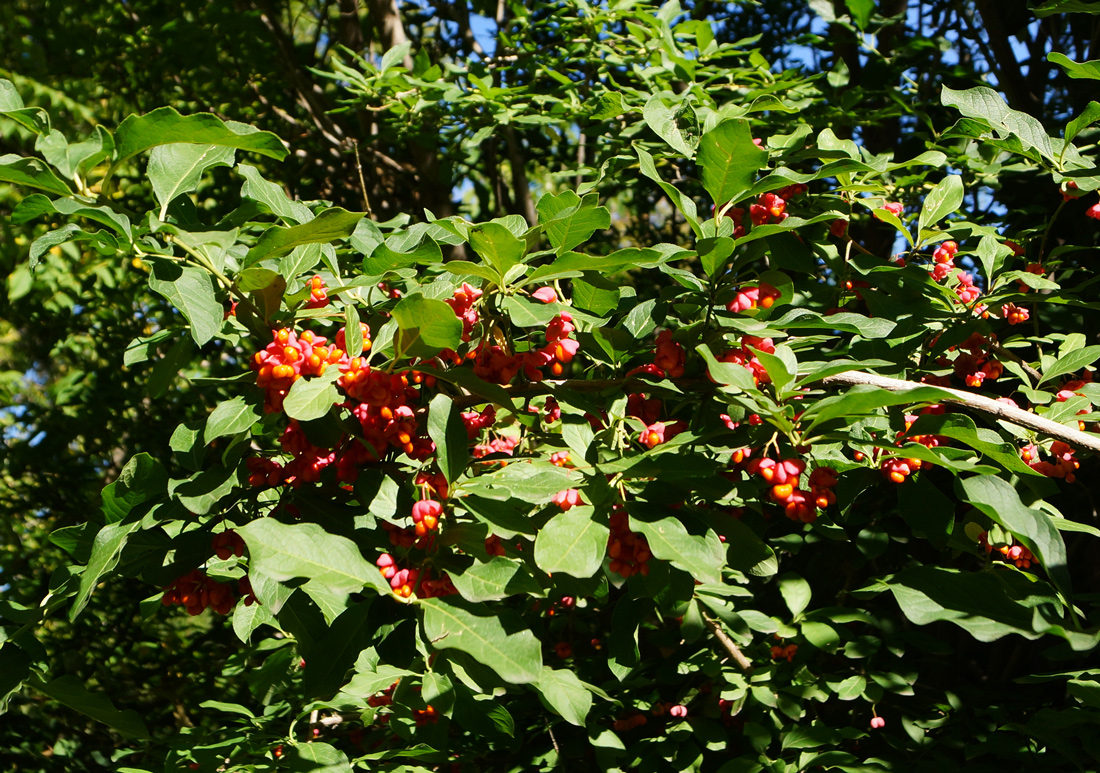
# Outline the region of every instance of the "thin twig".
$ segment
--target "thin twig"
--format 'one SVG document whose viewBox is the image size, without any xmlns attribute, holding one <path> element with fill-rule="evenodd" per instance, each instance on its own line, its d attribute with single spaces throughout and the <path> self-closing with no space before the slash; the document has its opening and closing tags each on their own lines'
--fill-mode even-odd
<svg viewBox="0 0 1100 773">
<path fill-rule="evenodd" d="M 948 387 L 934 387 L 944 394 L 943 401 L 961 405 L 1009 422 L 1050 436 L 1076 446 L 1100 453 L 1100 437 L 1074 429 L 1026 411 L 978 394 Z M 903 392 L 929 385 L 857 371 L 852 371 L 824 377 L 822 383 L 830 385 L 869 385 L 896 392 Z"/>
<path fill-rule="evenodd" d="M 703 612 L 702 617 L 707 627 L 737 665 L 745 675 L 751 675 L 754 669 L 751 661 L 746 657 L 738 646 L 721 627 L 718 623 Z"/>
</svg>

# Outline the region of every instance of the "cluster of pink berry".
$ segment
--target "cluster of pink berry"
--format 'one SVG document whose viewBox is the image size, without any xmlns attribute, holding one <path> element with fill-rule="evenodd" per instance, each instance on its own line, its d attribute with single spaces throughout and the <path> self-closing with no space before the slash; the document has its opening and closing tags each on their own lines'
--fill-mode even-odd
<svg viewBox="0 0 1100 773">
<path fill-rule="evenodd" d="M 757 308 L 767 309 L 772 307 L 781 294 L 777 289 L 768 283 L 761 282 L 756 285 L 742 287 L 737 290 L 733 299 L 729 301 L 726 308 L 730 313 L 738 313 Z"/>
</svg>

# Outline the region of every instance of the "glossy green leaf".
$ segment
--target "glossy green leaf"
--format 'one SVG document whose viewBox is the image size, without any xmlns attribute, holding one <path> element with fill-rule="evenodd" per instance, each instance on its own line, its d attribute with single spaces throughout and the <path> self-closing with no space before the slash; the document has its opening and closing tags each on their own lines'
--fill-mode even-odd
<svg viewBox="0 0 1100 773">
<path fill-rule="evenodd" d="M 363 557 L 355 543 L 346 538 L 327 533 L 321 526 L 314 524 L 284 524 L 271 518 L 259 518 L 236 530 L 247 544 L 250 561 L 260 572 L 282 583 L 297 578 L 306 578 L 337 593 L 359 592 L 369 585 L 380 593 L 390 594 L 389 583 L 383 578 L 377 567 Z"/>
<path fill-rule="evenodd" d="M 1100 359 L 1100 345 L 1093 345 L 1074 350 L 1061 357 L 1051 366 L 1045 369 L 1039 383 L 1042 384 L 1056 377 L 1076 372 Z"/>
<path fill-rule="evenodd" d="M 289 153 L 277 135 L 237 122 L 225 122 L 210 113 L 200 113 L 184 116 L 171 107 L 162 107 L 141 116 L 131 115 L 118 126 L 115 135 L 117 157 L 115 163 L 116 167 L 137 154 L 161 145 L 180 143 L 219 146 L 238 149 L 282 160 Z"/>
<path fill-rule="evenodd" d="M 572 671 L 565 669 L 553 669 L 544 665 L 541 677 L 536 685 L 539 694 L 553 710 L 568 722 L 579 727 L 584 727 L 585 720 L 592 706 L 592 694 Z"/>
<path fill-rule="evenodd" d="M 424 234 L 421 240 L 410 246 L 405 243 L 398 243 L 396 239 L 393 246 L 386 242 L 378 243 L 363 263 L 364 272 L 371 275 L 383 275 L 390 271 L 420 265 L 429 265 L 441 263 L 443 259 L 440 246 L 430 235 Z M 449 269 L 457 270 L 457 266 L 448 265 Z M 395 249 L 402 246 L 408 249 Z M 474 268 L 478 264 L 469 264 Z"/>
<path fill-rule="evenodd" d="M 81 679 L 73 675 L 64 675 L 48 682 L 34 681 L 34 687 L 47 696 L 97 721 L 105 724 L 126 737 L 141 740 L 148 740 L 150 735 L 140 714 L 133 710 L 119 710 L 104 693 L 90 691 Z"/>
<path fill-rule="evenodd" d="M 535 543 L 535 561 L 539 568 L 548 573 L 563 573 L 580 578 L 590 577 L 599 570 L 606 552 L 610 530 L 607 526 L 596 519 L 593 508 L 588 505 L 579 505 L 553 516 L 539 531 Z"/>
<path fill-rule="evenodd" d="M 1065 141 L 1069 143 L 1085 128 L 1100 120 L 1100 103 L 1091 100 L 1080 115 L 1068 122 L 1065 132 Z"/>
<path fill-rule="evenodd" d="M 806 608 L 810 600 L 812 591 L 809 583 L 803 577 L 790 573 L 779 576 L 778 581 L 780 593 L 792 615 L 797 618 Z"/>
<path fill-rule="evenodd" d="M 499 277 L 504 277 L 510 269 L 522 261 L 526 248 L 526 244 L 500 223 L 490 222 L 475 227 L 470 230 L 470 245 L 483 261 L 494 269 Z"/>
<path fill-rule="evenodd" d="M 723 268 L 734 249 L 734 240 L 729 237 L 721 236 L 699 240 L 696 245 L 696 250 L 701 261 L 704 272 L 712 278 Z"/>
<path fill-rule="evenodd" d="M 205 270 L 180 264 L 164 259 L 149 259 L 152 271 L 149 281 L 150 288 L 164 297 L 178 309 L 190 323 L 190 333 L 196 344 L 201 347 L 218 333 L 224 322 L 224 309 L 217 299 L 212 275 Z"/>
<path fill-rule="evenodd" d="M 460 573 L 447 571 L 462 597 L 470 602 L 493 601 L 521 594 L 541 594 L 541 588 L 524 565 L 518 561 L 500 556 L 495 556 L 487 562 L 477 562 Z"/>
<path fill-rule="evenodd" d="M 154 147 L 150 154 L 147 170 L 147 176 L 151 184 L 154 196 L 161 205 L 159 219 L 166 219 L 169 205 L 177 196 L 196 190 L 205 171 L 220 166 L 232 166 L 235 158 L 234 148 L 214 145 L 173 144 Z"/>
<path fill-rule="evenodd" d="M 724 563 L 725 548 L 712 530 L 701 536 L 690 534 L 676 516 L 659 517 L 660 509 L 641 502 L 628 504 L 630 530 L 645 536 L 652 554 L 656 558 L 668 561 L 678 568 L 689 573 L 702 583 L 721 583 L 721 568 Z"/>
<path fill-rule="evenodd" d="M 867 385 L 856 385 L 843 394 L 824 398 L 813 405 L 804 414 L 803 419 L 812 419 L 809 430 L 825 422 L 839 418 L 864 415 L 876 409 L 889 406 L 919 403 L 936 403 L 943 400 L 945 393 L 933 387 L 919 387 L 903 392 L 894 392 Z"/>
<path fill-rule="evenodd" d="M 0 79 L 0 115 L 14 121 L 33 133 L 42 134 L 50 132 L 50 121 L 48 113 L 41 108 L 35 107 L 27 108 L 17 89 L 11 81 L 4 79 Z"/>
<path fill-rule="evenodd" d="M 313 741 L 292 746 L 287 750 L 285 764 L 286 769 L 295 773 L 353 773 L 353 768 L 346 754 L 330 744 Z"/>
<path fill-rule="evenodd" d="M 132 240 L 131 225 L 128 216 L 116 212 L 109 207 L 89 205 L 73 199 L 60 199 L 52 200 L 43 194 L 33 194 L 21 200 L 12 213 L 11 222 L 15 224 L 22 224 L 44 215 L 61 215 L 69 217 L 83 217 L 112 229 L 117 233 L 125 237 L 128 241 Z"/>
<path fill-rule="evenodd" d="M 354 302 L 349 302 L 345 307 L 345 350 L 349 358 L 355 358 L 362 354 L 364 343 L 363 330 L 357 308 Z"/>
<path fill-rule="evenodd" d="M 918 220 L 918 227 L 920 231 L 935 225 L 949 215 L 957 211 L 962 204 L 964 195 L 964 190 L 961 175 L 949 174 L 942 180 L 926 195 Z"/>
<path fill-rule="evenodd" d="M 758 389 L 750 370 L 735 363 L 720 362 L 714 356 L 706 345 L 700 345 L 696 349 L 703 357 L 707 364 L 707 371 L 711 379 L 718 383 L 733 386 L 745 392 L 752 392 Z"/>
<path fill-rule="evenodd" d="M 1079 79 L 1100 80 L 1100 60 L 1092 60 L 1079 63 L 1073 61 L 1063 54 L 1058 52 L 1048 52 L 1047 60 L 1060 66 L 1071 79 Z"/>
<path fill-rule="evenodd" d="M 301 421 L 310 421 L 324 417 L 341 398 L 334 383 L 341 374 L 337 368 L 330 368 L 322 375 L 309 378 L 300 378 L 293 383 L 283 402 L 283 411 L 291 418 Z"/>
<path fill-rule="evenodd" d="M 273 214 L 287 221 L 298 224 L 305 223 L 313 219 L 314 215 L 304 204 L 291 200 L 282 187 L 264 179 L 255 167 L 242 163 L 237 166 L 237 171 L 246 179 L 241 189 L 242 198 L 250 199 L 262 205 Z"/>
<path fill-rule="evenodd" d="M 169 493 L 176 498 L 191 512 L 197 515 L 204 515 L 210 512 L 216 504 L 231 492 L 239 483 L 237 469 L 220 466 L 205 468 L 184 480 L 172 480 L 169 485 Z"/>
<path fill-rule="evenodd" d="M 322 212 L 316 217 L 303 224 L 287 228 L 277 226 L 267 229 L 254 246 L 249 250 L 243 264 L 246 268 L 266 259 L 277 258 L 290 252 L 297 246 L 313 243 L 329 243 L 348 237 L 365 214 L 346 211 L 340 208 L 332 208 Z"/>
<path fill-rule="evenodd" d="M 652 95 L 643 108 L 643 118 L 648 126 L 674 149 L 689 160 L 694 157 L 696 147 L 699 143 L 700 129 L 698 119 L 689 102 L 685 100 L 672 107 L 666 107 L 660 95 Z"/>
<path fill-rule="evenodd" d="M 960 479 L 963 498 L 1010 532 L 1037 557 L 1057 587 L 1067 596 L 1070 592 L 1070 578 L 1067 563 L 1066 548 L 1061 535 L 1055 527 L 1051 517 L 1040 511 L 1024 506 L 1015 488 L 1007 482 L 995 476 L 985 475 Z"/>
<path fill-rule="evenodd" d="M 769 153 L 754 144 L 749 122 L 742 119 L 724 121 L 704 135 L 700 141 L 697 161 L 701 169 L 703 185 L 716 205 L 721 206 L 730 201 L 738 201 L 752 186 L 758 171 L 766 165 Z"/>
<path fill-rule="evenodd" d="M 608 229 L 611 223 L 610 211 L 606 208 L 583 200 L 572 191 L 565 191 L 557 195 L 545 195 L 540 198 L 537 207 L 540 222 L 553 248 L 560 255 L 587 241 L 596 231 Z"/>
<path fill-rule="evenodd" d="M 461 416 L 461 410 L 455 407 L 451 398 L 441 392 L 432 399 L 429 408 L 427 427 L 429 435 L 435 444 L 439 467 L 448 482 L 454 484 L 462 475 L 468 462 L 470 441 Z"/>
<path fill-rule="evenodd" d="M 1011 136 L 1018 138 L 1024 149 L 1035 149 L 1044 159 L 1053 160 L 1054 155 L 1050 139 L 1042 125 L 1037 119 L 1026 113 L 1010 109 L 1002 97 L 995 91 L 985 86 L 979 86 L 964 90 L 958 91 L 942 85 L 941 101 L 944 106 L 956 108 L 966 117 L 986 120 L 1002 137 Z"/>
<path fill-rule="evenodd" d="M 869 24 L 872 15 L 875 9 L 875 0 L 845 0 L 845 5 L 851 17 L 854 24 L 861 30 L 865 30 Z"/>
<path fill-rule="evenodd" d="M 1054 601 L 1049 586 L 1026 582 L 1021 575 L 1004 571 L 986 572 L 961 572 L 951 569 L 927 565 L 904 570 L 887 584 L 906 617 L 918 626 L 940 621 L 948 621 L 964 629 L 979 641 L 988 642 L 1013 633 L 1032 640 L 1042 635 L 1034 629 L 1032 607 L 1044 600 Z"/>
<path fill-rule="evenodd" d="M 71 190 L 44 162 L 34 158 L 26 158 L 13 154 L 8 154 L 0 157 L 0 182 L 5 182 L 48 192 L 58 196 L 67 197 L 74 195 Z"/>
<path fill-rule="evenodd" d="M 110 159 L 114 152 L 114 141 L 109 131 L 102 126 L 95 126 L 91 136 L 82 141 L 70 144 L 61 133 L 53 130 L 39 137 L 35 144 L 35 149 L 56 169 L 65 177 L 73 179 L 79 174 L 85 174 L 101 163 Z"/>
<path fill-rule="evenodd" d="M 455 349 L 461 344 L 462 324 L 449 305 L 440 300 L 426 298 L 423 294 L 415 293 L 402 298 L 391 312 L 398 325 L 400 336 L 395 336 L 395 343 L 406 356 L 432 357 L 443 349 Z"/>
<path fill-rule="evenodd" d="M 491 669 L 504 681 L 517 684 L 538 682 L 542 674 L 542 657 L 540 644 L 530 630 L 517 627 L 504 612 L 492 613 L 486 608 L 450 596 L 422 600 L 424 637 L 434 649 L 455 648 L 468 654 Z"/>
<path fill-rule="evenodd" d="M 250 428 L 263 417 L 263 410 L 261 405 L 248 402 L 243 396 L 239 396 L 218 404 L 207 420 L 204 432 L 204 442 L 208 445 L 213 440 L 220 437 L 237 434 Z"/>
</svg>

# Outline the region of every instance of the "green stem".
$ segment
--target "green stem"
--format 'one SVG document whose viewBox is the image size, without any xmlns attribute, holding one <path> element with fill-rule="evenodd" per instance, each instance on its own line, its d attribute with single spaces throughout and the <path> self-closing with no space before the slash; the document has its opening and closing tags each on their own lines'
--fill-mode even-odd
<svg viewBox="0 0 1100 773">
<path fill-rule="evenodd" d="M 203 254 L 173 235 L 168 235 L 167 241 L 178 246 L 192 258 L 193 262 L 214 276 L 226 289 L 232 295 L 237 298 L 239 304 L 244 306 L 258 319 L 264 320 L 266 318 L 247 296 L 237 288 L 236 284 L 215 267 L 207 257 Z"/>
</svg>

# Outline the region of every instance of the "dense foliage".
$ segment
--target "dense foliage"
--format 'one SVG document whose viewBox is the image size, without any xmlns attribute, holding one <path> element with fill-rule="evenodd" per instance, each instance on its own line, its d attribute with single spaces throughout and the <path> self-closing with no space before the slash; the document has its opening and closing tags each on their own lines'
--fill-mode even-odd
<svg viewBox="0 0 1100 773">
<path fill-rule="evenodd" d="M 1090 769 L 1099 757 L 1100 684 L 1090 660 L 1098 645 L 1092 458 L 1100 448 L 1095 415 L 1097 190 L 1095 12 L 1088 4 L 825 2 L 408 6 L 341 2 L 126 3 L 126 13 L 53 2 L 16 3 L 0 17 L 6 79 L 0 81 L 0 247 L 8 277 L 3 312 L 3 549 L 0 553 L 0 746 L 13 770 L 551 770 L 759 770 Z"/>
</svg>

